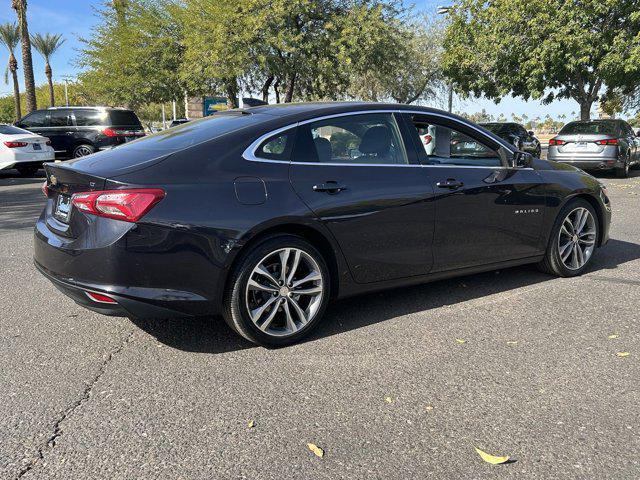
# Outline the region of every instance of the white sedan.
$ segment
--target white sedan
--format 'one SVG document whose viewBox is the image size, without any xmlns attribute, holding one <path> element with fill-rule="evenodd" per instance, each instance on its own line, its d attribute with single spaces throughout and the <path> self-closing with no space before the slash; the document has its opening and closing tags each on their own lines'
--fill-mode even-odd
<svg viewBox="0 0 640 480">
<path fill-rule="evenodd" d="M 41 166 L 43 162 L 54 161 L 55 157 L 54 151 L 48 138 L 41 136 L 20 128 L 10 125 L 0 124 L 0 170 L 15 168 L 22 175 L 26 176 L 35 174 Z"/>
</svg>

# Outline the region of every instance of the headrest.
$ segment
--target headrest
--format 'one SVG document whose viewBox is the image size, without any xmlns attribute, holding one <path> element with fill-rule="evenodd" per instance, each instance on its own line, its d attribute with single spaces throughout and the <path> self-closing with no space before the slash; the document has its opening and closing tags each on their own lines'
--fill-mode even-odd
<svg viewBox="0 0 640 480">
<path fill-rule="evenodd" d="M 384 155 L 389 151 L 392 141 L 391 133 L 387 126 L 375 126 L 370 128 L 365 132 L 358 149 L 362 154 L 373 154 Z"/>
<path fill-rule="evenodd" d="M 316 137 L 314 141 L 318 157 L 318 161 L 322 163 L 327 163 L 331 162 L 332 156 L 332 149 L 331 142 L 327 139 L 323 137 Z"/>
</svg>

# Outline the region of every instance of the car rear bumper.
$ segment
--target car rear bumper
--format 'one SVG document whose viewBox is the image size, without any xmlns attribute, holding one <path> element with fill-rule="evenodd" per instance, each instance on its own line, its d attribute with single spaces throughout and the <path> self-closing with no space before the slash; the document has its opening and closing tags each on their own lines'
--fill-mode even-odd
<svg viewBox="0 0 640 480">
<path fill-rule="evenodd" d="M 205 266 L 182 265 L 185 261 L 174 257 L 181 252 L 170 240 L 166 246 L 169 251 L 157 242 L 159 232 L 144 232 L 140 239 L 139 228 L 125 228 L 117 232 L 102 245 L 90 239 L 68 240 L 49 230 L 44 213 L 36 224 L 34 234 L 34 262 L 37 269 L 49 279 L 59 290 L 82 306 L 102 314 L 143 318 L 171 318 L 183 316 L 209 315 L 219 313 L 217 272 L 204 262 L 197 264 Z M 86 292 L 105 294 L 115 300 L 115 304 L 93 301 Z M 105 224 L 95 227 L 106 236 L 105 230 L 114 226 Z"/>
<path fill-rule="evenodd" d="M 608 170 L 623 166 L 623 162 L 617 158 L 604 158 L 600 157 L 586 158 L 582 157 L 578 158 L 569 158 L 558 156 L 553 157 L 549 155 L 548 160 L 571 165 L 584 170 Z"/>
<path fill-rule="evenodd" d="M 10 152 L 10 155 L 5 155 L 3 154 L 0 160 L 0 169 L 9 169 L 18 166 L 41 165 L 45 162 L 55 161 L 55 156 L 53 151 L 50 152 L 46 152 L 34 154 L 26 153 L 20 153 Z"/>
</svg>

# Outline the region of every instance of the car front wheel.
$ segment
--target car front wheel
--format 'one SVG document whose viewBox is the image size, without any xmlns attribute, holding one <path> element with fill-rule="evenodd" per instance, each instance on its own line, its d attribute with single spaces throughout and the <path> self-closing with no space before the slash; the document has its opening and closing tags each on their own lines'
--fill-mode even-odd
<svg viewBox="0 0 640 480">
<path fill-rule="evenodd" d="M 72 152 L 72 157 L 74 158 L 78 158 L 93 154 L 95 152 L 95 148 L 91 145 L 87 144 L 80 144 L 75 147 Z"/>
<path fill-rule="evenodd" d="M 544 259 L 539 263 L 539 268 L 548 273 L 563 277 L 568 277 L 580 275 L 585 271 L 591 261 L 599 235 L 599 226 L 597 214 L 592 206 L 586 200 L 578 199 L 568 203 L 561 211 L 555 222 Z"/>
<path fill-rule="evenodd" d="M 270 238 L 255 247 L 242 259 L 232 275 L 229 289 L 225 297 L 224 317 L 227 322 L 235 331 L 250 341 L 264 346 L 273 347 L 288 345 L 297 341 L 308 334 L 319 322 L 324 312 L 329 296 L 329 275 L 325 260 L 313 246 L 301 238 L 287 235 L 282 235 Z"/>
</svg>

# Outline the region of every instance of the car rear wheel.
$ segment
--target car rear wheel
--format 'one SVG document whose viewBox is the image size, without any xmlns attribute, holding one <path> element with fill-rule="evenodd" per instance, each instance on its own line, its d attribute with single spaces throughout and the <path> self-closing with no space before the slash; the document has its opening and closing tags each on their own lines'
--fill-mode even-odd
<svg viewBox="0 0 640 480">
<path fill-rule="evenodd" d="M 630 165 L 630 157 L 628 154 L 627 156 L 624 160 L 624 165 L 621 167 L 616 167 L 615 172 L 617 178 L 628 178 L 629 174 Z"/>
<path fill-rule="evenodd" d="M 242 259 L 232 275 L 229 288 L 225 297 L 224 313 L 225 319 L 232 329 L 250 341 L 267 347 L 282 346 L 296 342 L 308 334 L 319 322 L 324 312 L 329 296 L 329 273 L 324 258 L 311 244 L 298 237 L 286 235 L 269 238 L 255 247 Z"/>
<path fill-rule="evenodd" d="M 40 167 L 36 166 L 17 166 L 16 168 L 20 175 L 23 176 L 32 176 L 36 174 Z"/>
<path fill-rule="evenodd" d="M 78 158 L 86 156 L 94 153 L 96 148 L 91 145 L 87 144 L 80 144 L 75 147 L 72 152 L 72 157 L 74 158 Z"/>
<path fill-rule="evenodd" d="M 555 222 L 544 259 L 538 265 L 541 270 L 547 273 L 563 277 L 577 276 L 583 273 L 590 263 L 595 250 L 599 234 L 599 226 L 597 214 L 592 206 L 585 200 L 577 199 L 564 206 Z"/>
</svg>

